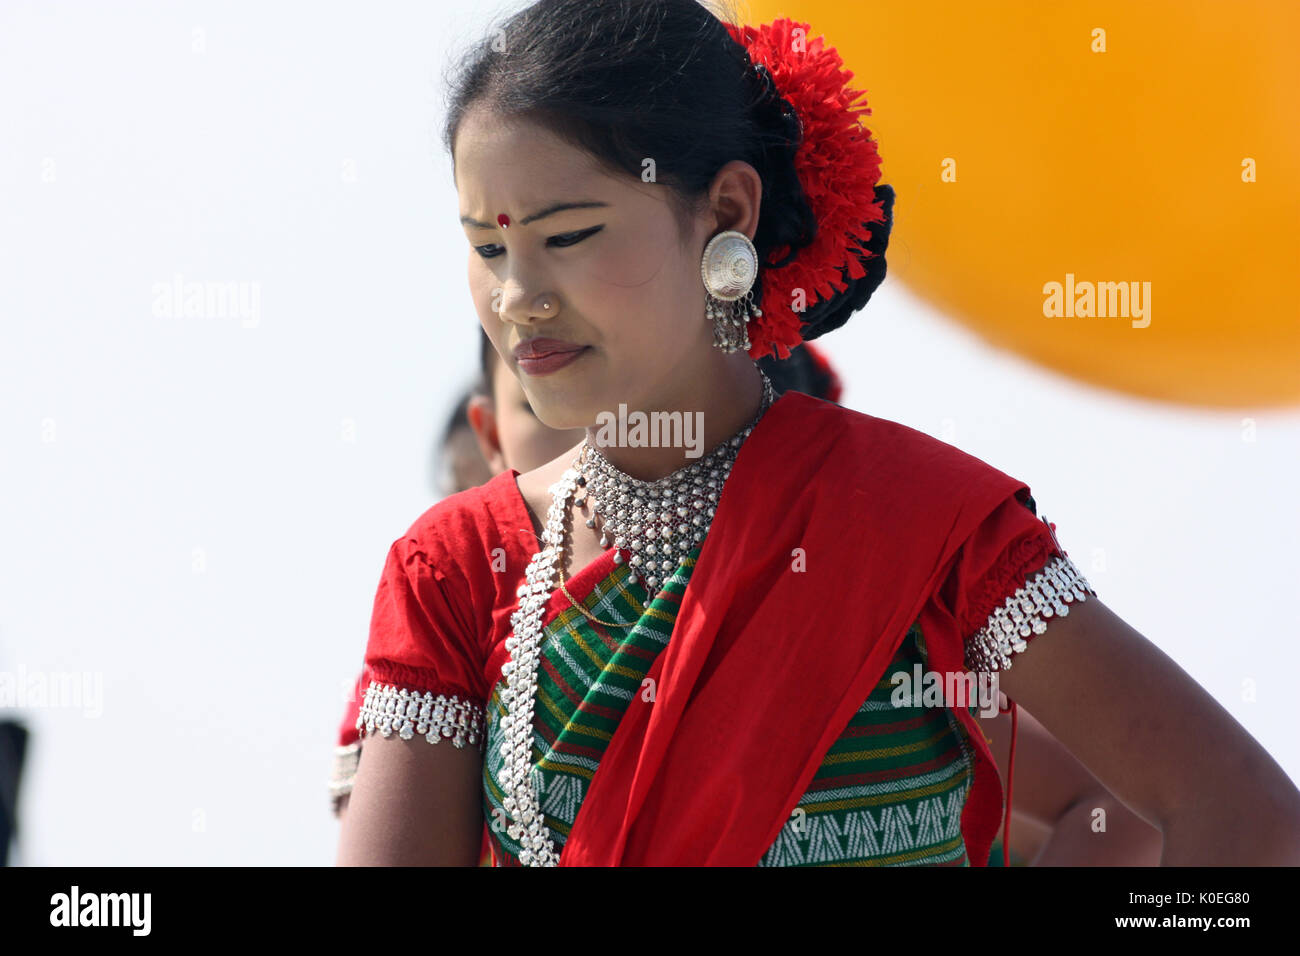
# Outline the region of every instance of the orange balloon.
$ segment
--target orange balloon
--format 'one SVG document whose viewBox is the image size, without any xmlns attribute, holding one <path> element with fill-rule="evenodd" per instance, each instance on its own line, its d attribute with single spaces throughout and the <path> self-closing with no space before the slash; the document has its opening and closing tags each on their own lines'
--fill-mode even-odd
<svg viewBox="0 0 1300 956">
<path fill-rule="evenodd" d="M 746 22 L 757 25 L 788 15 L 837 48 L 873 111 L 867 124 L 880 145 L 883 177 L 897 192 L 888 274 L 989 341 L 1084 382 L 1159 400 L 1219 408 L 1300 405 L 1300 303 L 1295 278 L 1300 268 L 1300 4 L 1292 0 L 1195 3 L 1178 0 L 1070 3 L 886 0 L 865 4 L 828 0 L 751 1 Z"/>
</svg>

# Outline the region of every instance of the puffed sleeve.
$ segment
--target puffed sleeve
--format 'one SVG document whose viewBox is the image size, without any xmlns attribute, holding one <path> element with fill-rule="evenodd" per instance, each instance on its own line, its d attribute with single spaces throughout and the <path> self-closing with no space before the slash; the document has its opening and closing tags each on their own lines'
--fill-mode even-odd
<svg viewBox="0 0 1300 956">
<path fill-rule="evenodd" d="M 1026 488 L 999 505 L 962 546 L 943 587 L 942 599 L 957 623 L 964 641 L 965 667 L 974 672 L 1009 670 L 1015 655 L 1024 652 L 1034 637 L 1043 633 L 1053 616 L 1067 616 L 1070 604 L 1096 594 L 1077 567 L 1070 560 L 1056 538 L 1055 525 L 1037 516 L 1037 506 Z"/>
<path fill-rule="evenodd" d="M 474 616 L 463 578 L 449 565 L 435 567 L 436 560 L 417 540 L 408 536 L 394 542 L 388 554 L 375 598 L 365 658 L 368 683 L 362 698 L 356 725 L 361 737 L 378 731 L 384 738 L 395 732 L 405 740 L 421 734 L 430 744 L 449 739 L 458 748 L 467 744 L 482 747 L 485 703 L 483 666 L 475 637 Z"/>
</svg>

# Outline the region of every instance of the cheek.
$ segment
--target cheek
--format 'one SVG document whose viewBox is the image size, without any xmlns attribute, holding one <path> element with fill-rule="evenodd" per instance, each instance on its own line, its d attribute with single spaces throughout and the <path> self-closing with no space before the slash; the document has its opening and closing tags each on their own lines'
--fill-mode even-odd
<svg viewBox="0 0 1300 956">
<path fill-rule="evenodd" d="M 506 329 L 497 312 L 501 292 L 495 277 L 483 264 L 481 258 L 471 253 L 479 263 L 471 262 L 468 268 L 468 285 L 472 303 L 482 329 L 500 352 L 504 344 Z"/>
<path fill-rule="evenodd" d="M 667 246 L 640 232 L 625 230 L 611 236 L 600 244 L 595 254 L 583 260 L 582 267 L 585 277 L 598 287 L 604 289 L 640 293 L 658 285 L 664 277 L 672 257 Z"/>
<path fill-rule="evenodd" d="M 496 284 L 495 277 L 480 256 L 471 250 L 467 271 L 468 286 L 477 314 L 487 328 L 489 320 L 496 318 L 495 307 L 499 293 L 495 292 Z"/>
<path fill-rule="evenodd" d="M 675 219 L 657 203 L 639 199 L 630 203 L 625 214 L 614 217 L 610 227 L 595 237 L 591 257 L 581 256 L 583 269 L 590 279 L 602 286 L 642 294 L 661 294 L 666 279 L 680 279 L 680 267 L 682 263 L 681 242 Z"/>
<path fill-rule="evenodd" d="M 656 341 L 669 334 L 678 335 L 685 333 L 697 313 L 703 322 L 703 292 L 698 263 L 688 262 L 674 232 L 660 242 L 657 236 L 637 235 L 607 244 L 600 253 L 584 264 L 582 284 L 588 300 L 585 308 L 586 314 L 605 316 L 610 323 L 618 327 L 619 337 L 630 344 Z"/>
</svg>

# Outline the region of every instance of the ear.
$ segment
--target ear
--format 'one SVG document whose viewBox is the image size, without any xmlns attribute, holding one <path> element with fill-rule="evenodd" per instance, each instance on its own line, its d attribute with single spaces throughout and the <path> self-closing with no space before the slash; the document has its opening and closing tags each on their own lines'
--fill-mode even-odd
<svg viewBox="0 0 1300 956">
<path fill-rule="evenodd" d="M 710 202 L 719 231 L 728 229 L 742 232 L 752 240 L 757 230 L 762 194 L 762 179 L 752 165 L 742 160 L 732 160 L 722 166 L 715 176 L 710 188 Z"/>
<path fill-rule="evenodd" d="M 483 395 L 474 395 L 468 403 L 466 412 L 468 421 L 475 435 L 479 448 L 493 475 L 503 472 L 509 467 L 505 461 L 501 446 L 495 412 L 495 404 L 491 398 Z"/>
</svg>

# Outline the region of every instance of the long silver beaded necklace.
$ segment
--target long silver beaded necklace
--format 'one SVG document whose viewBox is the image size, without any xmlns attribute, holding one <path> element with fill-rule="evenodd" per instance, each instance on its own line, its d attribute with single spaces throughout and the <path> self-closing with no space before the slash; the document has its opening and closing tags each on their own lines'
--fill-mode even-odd
<svg viewBox="0 0 1300 956">
<path fill-rule="evenodd" d="M 601 518 L 601 546 L 618 546 L 614 561 L 621 563 L 626 549 L 633 582 L 642 576 L 647 587 L 654 589 L 707 534 L 725 481 L 743 443 L 774 400 L 774 389 L 762 369 L 763 394 L 758 412 L 750 423 L 699 460 L 659 480 L 641 481 L 621 472 L 585 440 L 572 466 L 549 488 L 552 498 L 539 550 L 525 571 L 525 582 L 517 592 L 521 604 L 511 617 L 512 633 L 505 642 L 510 659 L 503 665 L 502 770 L 503 807 L 510 818 L 506 833 L 520 845 L 519 862 L 526 866 L 556 866 L 559 856 L 545 825 L 538 795 L 540 772 L 530 764 L 543 614 L 555 585 L 556 574 L 562 560 L 571 506 L 590 500 L 592 515 L 586 526 L 594 528 L 597 515 Z"/>
</svg>

